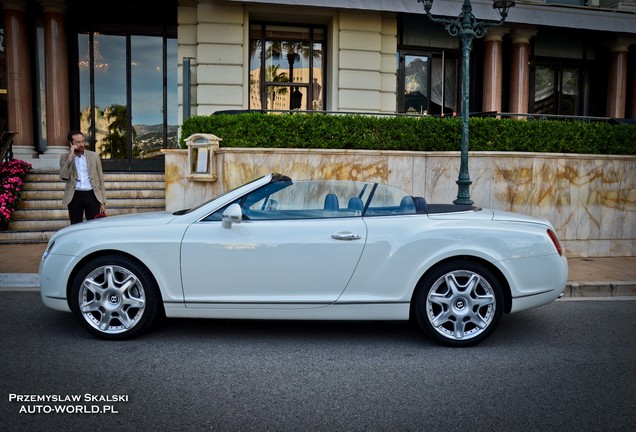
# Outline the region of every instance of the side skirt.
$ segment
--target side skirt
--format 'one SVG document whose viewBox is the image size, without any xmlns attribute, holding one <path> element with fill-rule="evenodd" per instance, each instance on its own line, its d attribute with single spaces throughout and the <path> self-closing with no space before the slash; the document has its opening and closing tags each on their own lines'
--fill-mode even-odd
<svg viewBox="0 0 636 432">
<path fill-rule="evenodd" d="M 400 321 L 409 319 L 409 303 L 368 303 L 366 304 L 335 304 L 322 306 L 314 305 L 310 308 L 301 308 L 297 305 L 267 304 L 198 304 L 196 308 L 189 308 L 182 304 L 165 304 L 166 317 L 199 318 L 243 319 L 304 320 L 350 320 L 357 321 L 380 320 Z"/>
</svg>

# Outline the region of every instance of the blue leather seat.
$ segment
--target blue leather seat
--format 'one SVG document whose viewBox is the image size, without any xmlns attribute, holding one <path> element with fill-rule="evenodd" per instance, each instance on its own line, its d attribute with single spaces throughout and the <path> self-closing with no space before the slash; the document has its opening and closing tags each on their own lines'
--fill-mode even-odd
<svg viewBox="0 0 636 432">
<path fill-rule="evenodd" d="M 357 197 L 352 197 L 349 199 L 348 206 L 348 210 L 354 211 L 362 213 L 364 208 L 363 202 L 362 202 L 361 198 Z"/>
<path fill-rule="evenodd" d="M 415 204 L 415 208 L 417 213 L 428 213 L 428 206 L 426 200 L 422 197 L 413 197 L 413 200 Z"/>
<path fill-rule="evenodd" d="M 324 205 L 324 210 L 327 211 L 337 212 L 339 209 L 339 201 L 337 195 L 330 193 L 325 196 Z"/>
<path fill-rule="evenodd" d="M 399 213 L 402 214 L 412 214 L 416 213 L 416 209 L 414 200 L 412 196 L 405 195 L 401 200 L 400 204 Z"/>
</svg>

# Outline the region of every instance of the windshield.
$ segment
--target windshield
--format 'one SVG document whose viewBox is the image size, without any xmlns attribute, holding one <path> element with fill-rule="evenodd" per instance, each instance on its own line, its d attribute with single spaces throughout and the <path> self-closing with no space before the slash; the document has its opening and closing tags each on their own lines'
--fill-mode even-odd
<svg viewBox="0 0 636 432">
<path fill-rule="evenodd" d="M 194 207 L 187 209 L 179 210 L 172 213 L 172 214 L 177 216 L 187 214 L 196 210 L 206 205 L 211 202 L 231 193 L 238 189 L 259 181 L 268 176 L 262 176 L 255 179 L 243 185 L 238 186 L 221 194 L 201 203 Z"/>
</svg>

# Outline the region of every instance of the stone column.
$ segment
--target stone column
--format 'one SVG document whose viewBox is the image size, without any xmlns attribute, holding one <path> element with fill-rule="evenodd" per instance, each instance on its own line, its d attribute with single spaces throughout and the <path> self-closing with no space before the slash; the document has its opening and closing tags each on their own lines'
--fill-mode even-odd
<svg viewBox="0 0 636 432">
<path fill-rule="evenodd" d="M 178 61 L 178 123 L 180 127 L 183 123 L 184 101 L 183 92 L 188 91 L 190 95 L 190 115 L 197 115 L 197 94 L 196 90 L 197 76 L 198 21 L 197 0 L 179 0 L 178 5 L 178 46 L 177 51 Z M 185 56 L 191 59 L 191 87 L 185 90 L 183 80 L 184 75 L 183 60 Z"/>
<path fill-rule="evenodd" d="M 630 106 L 630 118 L 635 119 L 636 119 L 636 74 L 634 71 L 631 75 L 632 79 L 631 88 L 631 94 L 629 106 Z M 634 61 L 632 65 L 632 71 L 636 70 L 636 61 Z"/>
<path fill-rule="evenodd" d="M 14 139 L 13 146 L 14 157 L 18 159 L 31 159 L 37 155 L 33 135 L 33 118 L 30 53 L 29 44 L 29 34 L 26 22 L 27 1 L 13 0 L 15 1 L 3 1 L 4 19 L 4 25 L 5 31 L 4 40 L 6 52 L 7 82 L 8 129 L 17 133 Z"/>
<path fill-rule="evenodd" d="M 501 112 L 502 104 L 502 71 L 503 67 L 502 46 L 502 39 L 508 30 L 504 28 L 491 28 L 485 37 L 484 71 L 483 72 L 483 96 L 482 111 L 487 112 Z"/>
<path fill-rule="evenodd" d="M 515 29 L 511 32 L 512 42 L 511 78 L 510 83 L 510 112 L 515 113 L 528 113 L 529 95 L 529 77 L 530 69 L 529 65 L 530 53 L 530 39 L 536 34 L 536 30 L 524 29 Z"/>
<path fill-rule="evenodd" d="M 44 0 L 40 1 L 43 10 L 45 57 L 46 96 L 46 133 L 47 149 L 43 157 L 59 158 L 59 154 L 67 152 L 66 136 L 70 127 L 69 104 L 69 80 L 67 38 L 65 23 L 66 7 L 66 0 Z"/>
<path fill-rule="evenodd" d="M 610 48 L 610 68 L 608 78 L 608 89 L 606 111 L 606 116 L 614 118 L 624 118 L 626 105 L 627 93 L 627 74 L 628 52 L 629 45 L 624 42 L 616 42 Z"/>
</svg>

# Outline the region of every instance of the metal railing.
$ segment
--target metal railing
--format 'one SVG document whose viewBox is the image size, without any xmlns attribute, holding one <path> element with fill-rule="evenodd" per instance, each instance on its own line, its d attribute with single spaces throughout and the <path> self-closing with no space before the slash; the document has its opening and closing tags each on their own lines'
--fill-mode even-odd
<svg viewBox="0 0 636 432">
<path fill-rule="evenodd" d="M 13 159 L 13 153 L 12 146 L 13 142 L 16 132 L 4 131 L 0 137 L 0 162 L 4 162 L 4 161 L 8 162 Z"/>
<path fill-rule="evenodd" d="M 313 114 L 336 115 L 355 115 L 385 117 L 421 117 L 444 118 L 457 118 L 461 116 L 461 112 L 438 114 L 404 113 L 389 113 L 357 111 L 340 111 L 318 110 L 280 110 L 258 109 L 238 109 L 234 110 L 224 110 L 215 112 L 214 114 L 233 114 L 252 113 L 275 114 Z M 636 124 L 636 119 L 588 116 L 547 114 L 537 113 L 521 113 L 499 112 L 492 111 L 490 112 L 473 112 L 469 113 L 469 117 L 482 118 L 486 117 L 491 118 L 503 118 L 522 119 L 531 121 L 536 120 L 580 121 L 589 122 L 603 122 L 615 124 Z"/>
</svg>

